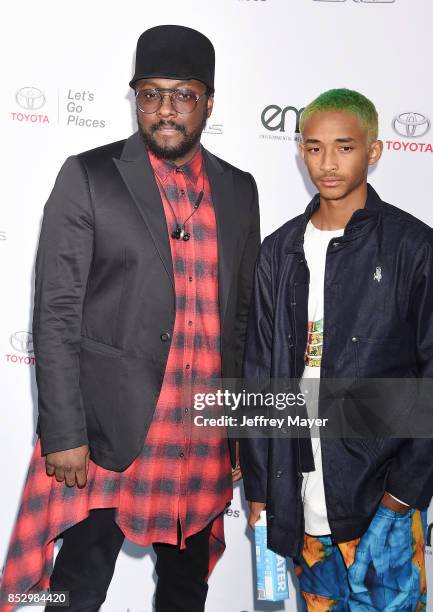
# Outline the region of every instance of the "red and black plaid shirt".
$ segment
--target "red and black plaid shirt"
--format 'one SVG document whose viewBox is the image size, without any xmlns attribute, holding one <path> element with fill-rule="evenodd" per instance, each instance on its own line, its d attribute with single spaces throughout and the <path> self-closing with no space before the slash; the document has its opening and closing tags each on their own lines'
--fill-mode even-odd
<svg viewBox="0 0 433 612">
<path fill-rule="evenodd" d="M 214 518 L 211 540 L 209 574 L 224 549 L 223 510 L 232 497 L 231 468 L 226 438 L 214 436 L 196 438 L 191 435 L 193 413 L 192 396 L 193 388 L 221 376 L 220 345 L 220 323 L 218 303 L 218 257 L 216 223 L 210 188 L 204 166 L 201 150 L 178 172 L 172 163 L 157 159 L 150 153 L 150 159 L 162 197 L 169 236 L 177 223 L 165 196 L 168 198 L 180 224 L 191 214 L 204 180 L 204 196 L 198 208 L 185 226 L 191 237 L 189 241 L 170 239 L 175 284 L 176 310 L 174 330 L 163 382 L 154 417 L 141 453 L 125 471 L 120 473 L 107 470 L 90 461 L 86 488 L 68 487 L 47 476 L 39 439 L 34 450 L 7 556 L 0 593 L 2 603 L 9 593 L 19 593 L 47 589 L 52 568 L 54 540 L 61 532 L 87 517 L 91 509 L 113 507 L 117 508 L 116 521 L 128 539 L 144 547 L 158 541 L 176 545 L 178 538 L 178 519 L 181 525 L 181 547 L 185 547 L 185 539 L 201 530 Z M 0 612 L 12 610 L 12 605 L 0 603 Z"/>
</svg>

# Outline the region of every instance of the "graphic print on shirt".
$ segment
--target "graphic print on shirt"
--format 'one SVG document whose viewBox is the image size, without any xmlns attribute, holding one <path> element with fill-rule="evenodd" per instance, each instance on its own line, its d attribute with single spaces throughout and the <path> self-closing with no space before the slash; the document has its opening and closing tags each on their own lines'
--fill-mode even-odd
<svg viewBox="0 0 433 612">
<path fill-rule="evenodd" d="M 320 367 L 321 363 L 323 344 L 323 326 L 324 320 L 322 318 L 316 321 L 309 321 L 308 326 L 308 336 L 305 357 L 305 364 L 309 367 Z"/>
</svg>

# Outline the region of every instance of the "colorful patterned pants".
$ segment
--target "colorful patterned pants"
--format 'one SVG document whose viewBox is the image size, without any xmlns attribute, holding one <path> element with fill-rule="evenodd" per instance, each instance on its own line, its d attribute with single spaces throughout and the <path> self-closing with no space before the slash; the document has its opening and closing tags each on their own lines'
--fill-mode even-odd
<svg viewBox="0 0 433 612">
<path fill-rule="evenodd" d="M 412 509 L 405 514 L 400 514 L 380 505 L 368 529 L 361 538 L 333 545 L 330 536 L 316 537 L 305 535 L 302 560 L 298 569 L 298 576 L 303 597 L 303 610 L 310 612 L 342 611 L 359 612 L 383 611 L 390 612 L 420 612 L 426 610 L 425 538 L 427 523 L 426 512 Z"/>
</svg>

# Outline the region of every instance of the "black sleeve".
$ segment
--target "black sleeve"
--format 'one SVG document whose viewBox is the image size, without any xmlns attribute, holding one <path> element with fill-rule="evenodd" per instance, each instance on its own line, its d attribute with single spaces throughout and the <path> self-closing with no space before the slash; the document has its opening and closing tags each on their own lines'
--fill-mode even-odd
<svg viewBox="0 0 433 612">
<path fill-rule="evenodd" d="M 418 251 L 418 258 L 414 263 L 415 271 L 413 276 L 414 280 L 411 290 L 409 309 L 409 320 L 414 330 L 419 377 L 433 378 L 433 231 L 429 230 L 427 240 L 423 240 Z M 413 507 L 426 508 L 433 494 L 433 439 L 418 437 L 404 440 L 391 466 L 387 482 L 387 491 L 395 497 Z M 421 413 L 432 410 L 431 401 L 426 392 L 421 392 L 414 408 L 418 413 L 413 415 L 414 420 L 419 421 Z M 430 406 L 423 405 L 427 400 Z"/>
<path fill-rule="evenodd" d="M 256 184 L 254 178 L 250 175 L 252 187 L 252 199 L 250 211 L 250 225 L 249 232 L 242 256 L 238 274 L 238 288 L 236 310 L 236 316 L 234 330 L 236 342 L 235 351 L 235 371 L 241 375 L 246 333 L 253 283 L 254 268 L 256 263 L 260 247 L 260 223 L 258 193 Z"/>
<path fill-rule="evenodd" d="M 44 454 L 77 447 L 88 443 L 86 425 L 79 384 L 79 359 L 82 313 L 83 303 L 93 251 L 93 219 L 88 179 L 78 157 L 69 157 L 61 169 L 51 194 L 45 206 L 36 262 L 35 279 L 35 294 L 33 318 L 33 331 L 36 362 L 36 377 L 38 389 L 38 429 Z"/>
<path fill-rule="evenodd" d="M 267 384 L 270 378 L 273 329 L 273 299 L 271 269 L 268 241 L 266 239 L 261 249 L 255 272 L 253 295 L 249 316 L 243 370 L 247 386 L 251 385 L 255 388 L 263 383 Z M 266 502 L 269 440 L 265 438 L 241 438 L 240 443 L 240 457 L 246 498 L 250 501 Z"/>
</svg>

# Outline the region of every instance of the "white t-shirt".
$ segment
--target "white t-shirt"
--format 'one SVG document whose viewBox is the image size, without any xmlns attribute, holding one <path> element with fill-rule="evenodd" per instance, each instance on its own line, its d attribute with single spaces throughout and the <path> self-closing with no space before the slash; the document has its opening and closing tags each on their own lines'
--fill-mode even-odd
<svg viewBox="0 0 433 612">
<path fill-rule="evenodd" d="M 305 393 L 307 409 L 310 416 L 317 417 L 317 407 L 319 383 L 307 385 L 306 379 L 320 379 L 320 375 L 323 341 L 324 309 L 324 283 L 327 248 L 332 239 L 343 235 L 344 229 L 325 231 L 316 229 L 310 220 L 306 228 L 304 238 L 304 248 L 306 261 L 310 272 L 310 277 L 308 307 L 308 340 L 305 358 L 305 367 L 301 383 L 301 388 Z M 302 498 L 304 505 L 305 532 L 314 536 L 327 535 L 331 533 L 327 517 L 323 479 L 320 437 L 312 437 L 312 443 L 315 467 L 315 471 L 303 474 Z"/>
</svg>

